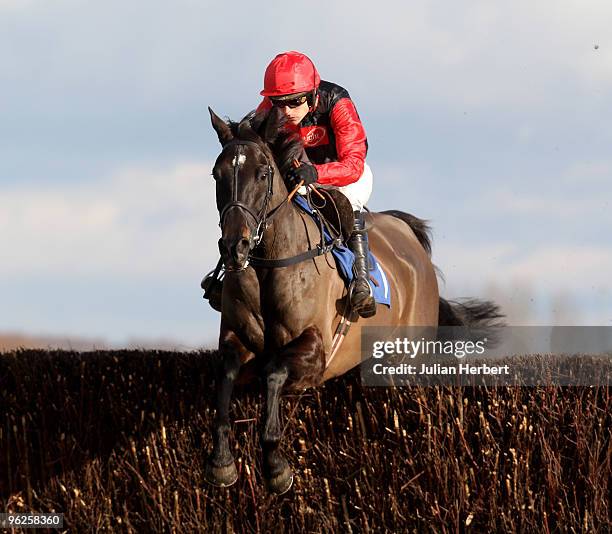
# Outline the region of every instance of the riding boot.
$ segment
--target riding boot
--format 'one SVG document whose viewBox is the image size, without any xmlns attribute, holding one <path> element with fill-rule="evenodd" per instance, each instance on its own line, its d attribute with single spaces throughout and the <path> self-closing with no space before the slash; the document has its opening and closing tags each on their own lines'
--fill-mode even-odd
<svg viewBox="0 0 612 534">
<path fill-rule="evenodd" d="M 217 278 L 215 271 L 212 271 L 204 277 L 201 282 L 201 287 L 204 291 L 203 298 L 209 301 L 209 303 L 214 310 L 221 312 L 222 308 L 221 304 L 222 298 L 223 281 Z"/>
<path fill-rule="evenodd" d="M 348 242 L 349 247 L 355 257 L 353 267 L 354 278 L 350 292 L 350 300 L 352 308 L 362 317 L 366 318 L 375 315 L 376 311 L 376 305 L 369 282 L 368 255 L 368 241 L 363 212 L 359 211 L 355 211 L 353 232 Z"/>
</svg>

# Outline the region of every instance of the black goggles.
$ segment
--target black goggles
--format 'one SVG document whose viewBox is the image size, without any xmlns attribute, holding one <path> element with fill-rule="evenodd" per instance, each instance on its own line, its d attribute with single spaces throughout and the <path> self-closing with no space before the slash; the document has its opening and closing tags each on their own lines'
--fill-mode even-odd
<svg viewBox="0 0 612 534">
<path fill-rule="evenodd" d="M 303 95 L 293 98 L 288 98 L 280 99 L 270 98 L 272 105 L 276 107 L 284 107 L 286 106 L 290 108 L 296 108 L 303 104 L 307 101 L 307 95 Z"/>
</svg>

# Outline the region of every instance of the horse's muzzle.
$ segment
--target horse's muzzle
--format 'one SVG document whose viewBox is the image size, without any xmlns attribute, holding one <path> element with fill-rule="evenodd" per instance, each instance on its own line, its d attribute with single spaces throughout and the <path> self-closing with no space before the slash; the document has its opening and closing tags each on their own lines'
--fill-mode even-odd
<svg viewBox="0 0 612 534">
<path fill-rule="evenodd" d="M 251 243 L 248 238 L 240 237 L 242 238 L 228 240 L 221 238 L 219 241 L 219 250 L 226 270 L 231 272 L 242 271 L 247 268 L 249 255 L 251 248 Z"/>
</svg>

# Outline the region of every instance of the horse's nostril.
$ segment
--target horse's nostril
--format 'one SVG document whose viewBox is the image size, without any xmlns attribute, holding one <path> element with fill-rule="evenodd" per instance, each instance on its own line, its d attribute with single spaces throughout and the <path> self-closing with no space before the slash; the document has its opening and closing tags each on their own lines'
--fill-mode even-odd
<svg viewBox="0 0 612 534">
<path fill-rule="evenodd" d="M 250 246 L 250 243 L 248 239 L 240 239 L 233 248 L 233 253 L 235 258 L 238 259 L 242 258 L 248 254 Z"/>
<path fill-rule="evenodd" d="M 229 251 L 227 245 L 223 239 L 219 239 L 218 244 L 219 251 L 221 256 L 224 257 Z"/>
<path fill-rule="evenodd" d="M 251 246 L 250 239 L 239 237 L 234 238 L 230 237 L 219 239 L 219 250 L 222 258 L 227 267 L 228 264 L 235 266 L 244 264 L 247 260 Z"/>
<path fill-rule="evenodd" d="M 230 252 L 232 257 L 236 262 L 240 263 L 246 260 L 246 256 L 247 257 L 250 250 L 250 243 L 249 239 L 243 238 L 236 241 L 233 245 L 228 247 L 228 251 Z"/>
</svg>

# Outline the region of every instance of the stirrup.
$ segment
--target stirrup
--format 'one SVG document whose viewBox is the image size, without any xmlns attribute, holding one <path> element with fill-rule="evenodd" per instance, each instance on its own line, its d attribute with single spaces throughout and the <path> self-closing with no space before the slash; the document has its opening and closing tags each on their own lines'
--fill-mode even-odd
<svg viewBox="0 0 612 534">
<path fill-rule="evenodd" d="M 350 287 L 348 296 L 351 308 L 363 318 L 368 318 L 374 316 L 376 313 L 376 302 L 374 298 L 372 288 L 370 284 L 366 282 L 368 287 L 368 296 L 364 297 L 359 303 L 353 303 L 353 297 L 357 279 L 355 279 Z"/>
<path fill-rule="evenodd" d="M 222 310 L 222 300 L 223 276 L 219 277 L 219 266 L 216 269 L 208 273 L 202 280 L 200 286 L 204 291 L 203 298 L 209 301 L 210 306 L 215 310 L 221 312 Z"/>
</svg>

